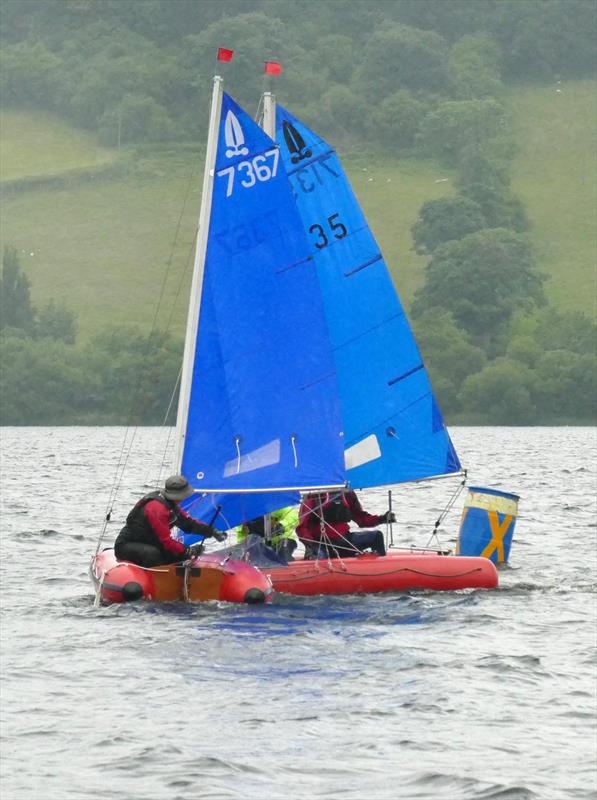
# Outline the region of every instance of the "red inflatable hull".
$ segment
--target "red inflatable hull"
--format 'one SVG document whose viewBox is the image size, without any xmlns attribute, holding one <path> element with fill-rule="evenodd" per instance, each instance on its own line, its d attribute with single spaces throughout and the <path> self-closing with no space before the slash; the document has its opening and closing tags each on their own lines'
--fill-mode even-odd
<svg viewBox="0 0 597 800">
<path fill-rule="evenodd" d="M 388 553 L 385 557 L 367 553 L 354 558 L 312 561 L 293 561 L 286 567 L 261 568 L 270 580 L 276 592 L 298 595 L 334 595 L 356 593 L 371 593 L 405 591 L 416 589 L 443 591 L 470 588 L 495 589 L 498 585 L 498 574 L 494 565 L 489 559 L 477 557 L 459 557 L 439 554 L 435 551 L 416 552 L 403 551 Z"/>
<path fill-rule="evenodd" d="M 196 559 L 187 566 L 180 564 L 165 565 L 149 569 L 127 562 L 117 560 L 112 549 L 101 551 L 92 560 L 90 571 L 98 599 L 104 603 L 118 603 L 142 599 L 157 601 L 194 601 L 217 600 L 239 603 L 257 603 L 270 601 L 272 592 L 271 582 L 265 574 L 246 562 L 228 559 L 217 555 L 205 555 Z"/>
</svg>

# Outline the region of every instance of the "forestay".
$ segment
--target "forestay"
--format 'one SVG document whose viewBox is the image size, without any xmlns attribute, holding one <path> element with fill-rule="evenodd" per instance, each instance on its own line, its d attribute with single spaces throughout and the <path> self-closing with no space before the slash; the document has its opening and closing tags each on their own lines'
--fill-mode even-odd
<svg viewBox="0 0 597 800">
<path fill-rule="evenodd" d="M 279 105 L 277 111 L 276 137 L 316 263 L 334 355 L 340 393 L 345 439 L 347 476 L 352 487 L 367 487 L 403 482 L 458 472 L 461 467 L 434 396 L 427 372 L 382 256 L 335 152 L 328 144 Z"/>
<path fill-rule="evenodd" d="M 188 415 L 181 468 L 195 489 L 211 492 L 236 490 L 244 492 L 284 488 L 295 489 L 342 484 L 345 480 L 342 429 L 336 375 L 314 263 L 279 152 L 274 143 L 228 95 L 224 94 L 219 124 L 211 211 L 197 339 L 195 347 Z M 227 520 L 230 525 L 284 504 L 279 498 L 249 496 L 229 498 Z M 192 511 L 197 516 L 208 518 L 216 501 L 211 494 L 202 512 Z"/>
</svg>

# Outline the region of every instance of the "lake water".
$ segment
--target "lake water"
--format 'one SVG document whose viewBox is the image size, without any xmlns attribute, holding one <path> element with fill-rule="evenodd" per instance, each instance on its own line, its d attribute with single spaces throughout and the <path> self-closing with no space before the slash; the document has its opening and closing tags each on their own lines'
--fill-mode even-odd
<svg viewBox="0 0 597 800">
<path fill-rule="evenodd" d="M 509 568 L 501 571 L 500 590 L 324 598 L 277 597 L 271 606 L 140 604 L 95 608 L 88 571 L 121 455 L 130 451 L 119 428 L 6 428 L 2 430 L 2 709 L 1 800 L 308 800 L 411 800 L 531 800 L 588 799 L 597 797 L 595 716 L 596 698 L 596 431 L 588 428 L 457 428 L 451 431 L 472 485 L 491 486 L 522 495 Z M 451 480 L 395 488 L 394 503 L 399 520 L 393 535 L 399 544 L 427 544 L 433 524 L 458 482 Z M 129 507 L 146 489 L 167 446 L 164 430 L 140 428 L 134 440 L 105 543 L 111 543 Z M 462 494 L 444 525 L 443 542 L 453 546 L 464 498 Z M 383 512 L 387 507 L 384 493 L 363 494 L 364 507 Z"/>
</svg>

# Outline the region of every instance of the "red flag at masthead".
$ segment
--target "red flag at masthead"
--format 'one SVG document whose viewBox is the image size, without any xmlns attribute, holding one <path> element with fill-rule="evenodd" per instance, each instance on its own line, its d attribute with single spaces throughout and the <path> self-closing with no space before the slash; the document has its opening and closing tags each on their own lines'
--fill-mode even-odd
<svg viewBox="0 0 597 800">
<path fill-rule="evenodd" d="M 217 54 L 217 61 L 231 62 L 233 58 L 234 51 L 229 49 L 219 47 Z"/>
<path fill-rule="evenodd" d="M 280 63 L 276 61 L 265 61 L 264 72 L 265 74 L 277 76 L 282 74 L 282 67 Z"/>
</svg>

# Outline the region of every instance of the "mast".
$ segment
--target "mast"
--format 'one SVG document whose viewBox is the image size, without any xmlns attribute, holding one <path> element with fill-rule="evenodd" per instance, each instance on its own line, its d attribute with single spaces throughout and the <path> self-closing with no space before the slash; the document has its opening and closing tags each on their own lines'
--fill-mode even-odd
<svg viewBox="0 0 597 800">
<path fill-rule="evenodd" d="M 274 142 L 276 138 L 276 102 L 275 95 L 271 92 L 263 92 L 263 114 L 262 127 L 264 131 Z"/>
<path fill-rule="evenodd" d="M 223 80 L 219 75 L 214 76 L 204 173 L 193 273 L 186 329 L 175 439 L 174 471 L 180 473 L 185 441 L 192 380 L 195 346 L 198 331 L 204 271 L 211 211 L 216 155 L 222 102 Z"/>
</svg>

